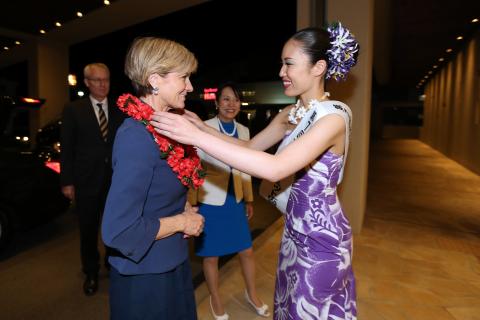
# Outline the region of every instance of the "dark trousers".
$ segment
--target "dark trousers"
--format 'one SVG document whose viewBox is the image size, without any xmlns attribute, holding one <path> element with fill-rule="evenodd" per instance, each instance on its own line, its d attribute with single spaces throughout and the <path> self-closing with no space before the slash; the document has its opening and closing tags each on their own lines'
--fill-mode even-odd
<svg viewBox="0 0 480 320">
<path fill-rule="evenodd" d="M 112 266 L 110 273 L 110 318 L 113 320 L 183 320 L 196 320 L 197 318 L 192 278 L 189 261 L 188 258 L 185 262 L 168 272 L 157 274 L 127 275 L 122 275 Z"/>
<path fill-rule="evenodd" d="M 100 268 L 99 261 L 98 239 L 102 214 L 104 209 L 106 199 L 107 191 L 106 191 L 96 195 L 82 195 L 80 191 L 76 195 L 76 212 L 78 216 L 80 235 L 80 248 L 82 267 L 83 272 L 88 275 L 93 275 L 97 274 Z M 106 254 L 107 256 L 109 251 L 106 247 Z"/>
</svg>

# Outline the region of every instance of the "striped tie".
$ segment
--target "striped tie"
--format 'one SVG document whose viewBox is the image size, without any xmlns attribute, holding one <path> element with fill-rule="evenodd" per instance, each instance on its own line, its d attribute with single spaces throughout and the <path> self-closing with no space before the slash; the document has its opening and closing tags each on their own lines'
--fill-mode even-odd
<svg viewBox="0 0 480 320">
<path fill-rule="evenodd" d="M 107 140 L 108 128 L 108 122 L 104 110 L 103 112 L 102 103 L 97 103 L 98 108 L 99 112 L 98 111 L 99 119 L 99 125 L 101 133 L 102 136 L 105 141 Z"/>
</svg>

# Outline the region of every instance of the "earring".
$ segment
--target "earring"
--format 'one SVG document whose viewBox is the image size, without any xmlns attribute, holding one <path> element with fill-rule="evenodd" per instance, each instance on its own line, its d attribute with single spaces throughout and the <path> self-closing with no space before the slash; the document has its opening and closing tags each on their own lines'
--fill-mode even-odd
<svg viewBox="0 0 480 320">
<path fill-rule="evenodd" d="M 158 95 L 159 91 L 159 88 L 158 87 L 154 87 L 152 88 L 152 92 L 154 95 Z"/>
</svg>

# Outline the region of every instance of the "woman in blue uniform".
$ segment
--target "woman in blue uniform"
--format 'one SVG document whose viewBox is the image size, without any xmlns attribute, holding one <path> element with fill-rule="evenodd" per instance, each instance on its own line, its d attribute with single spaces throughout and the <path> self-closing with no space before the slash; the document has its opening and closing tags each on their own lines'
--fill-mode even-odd
<svg viewBox="0 0 480 320">
<path fill-rule="evenodd" d="M 203 233 L 195 242 L 195 248 L 196 254 L 203 257 L 203 270 L 210 293 L 210 306 L 212 314 L 217 320 L 228 320 L 228 315 L 225 311 L 218 289 L 218 257 L 238 252 L 246 286 L 245 299 L 258 314 L 265 317 L 269 316 L 268 306 L 262 302 L 258 296 L 255 285 L 255 265 L 251 238 L 248 221 L 253 215 L 253 197 L 251 180 L 250 176 L 232 168 L 199 150 L 199 155 L 206 170 L 207 174 L 204 184 L 196 191 L 191 191 L 189 195 L 190 203 L 199 205 L 199 211 L 205 218 L 205 228 Z M 218 111 L 217 116 L 204 122 L 209 126 L 226 135 L 245 140 L 249 140 L 249 129 L 236 122 L 235 118 L 239 112 L 241 103 L 239 92 L 233 83 L 226 83 L 219 88 L 215 103 Z"/>
<path fill-rule="evenodd" d="M 180 44 L 166 39 L 150 37 L 136 39 L 127 53 L 124 72 L 131 80 L 137 96 L 126 94 L 119 97 L 118 106 L 130 116 L 117 131 L 113 149 L 113 176 L 102 221 L 102 234 L 104 243 L 116 251 L 108 258 L 111 265 L 110 280 L 110 303 L 111 319 L 180 319 L 189 320 L 197 318 L 188 254 L 187 236 L 198 236 L 203 230 L 203 217 L 186 203 L 188 181 L 197 187 L 201 182 L 198 173 L 200 160 L 193 150 L 155 133 L 149 123 L 150 117 L 154 110 L 175 110 L 180 111 L 184 108 L 186 94 L 193 90 L 189 77 L 198 65 L 193 54 Z M 182 161 L 188 162 L 192 170 L 178 169 Z"/>
</svg>

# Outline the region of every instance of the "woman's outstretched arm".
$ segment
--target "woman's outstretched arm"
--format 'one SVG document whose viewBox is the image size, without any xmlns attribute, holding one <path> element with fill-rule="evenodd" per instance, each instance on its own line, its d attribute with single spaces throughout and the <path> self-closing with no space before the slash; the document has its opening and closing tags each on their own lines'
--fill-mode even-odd
<svg viewBox="0 0 480 320">
<path fill-rule="evenodd" d="M 256 150 L 252 150 L 237 144 L 233 144 L 216 136 L 200 130 L 186 119 L 181 116 L 162 112 L 157 126 L 161 133 L 182 143 L 194 145 L 221 161 L 251 175 L 273 181 L 277 181 L 296 172 L 310 163 L 320 155 L 330 149 L 337 154 L 343 154 L 345 129 L 345 123 L 342 117 L 334 114 L 325 116 L 316 122 L 308 132 L 290 144 L 277 155 L 273 155 Z"/>
<path fill-rule="evenodd" d="M 200 130 L 227 142 L 251 149 L 263 151 L 266 150 L 280 141 L 284 136 L 287 129 L 288 113 L 292 106 L 285 107 L 269 124 L 269 125 L 251 139 L 247 141 L 227 136 L 204 123 L 195 113 L 185 110 L 183 117 L 187 119 L 192 123 Z M 159 128 L 159 123 L 162 116 L 160 112 L 155 112 L 152 118 L 151 124 L 156 128 Z"/>
</svg>

